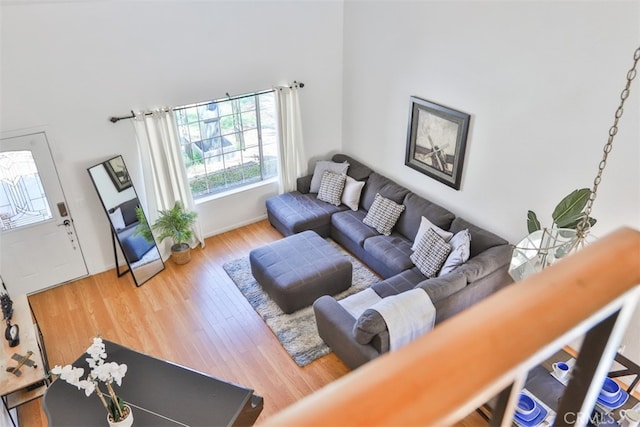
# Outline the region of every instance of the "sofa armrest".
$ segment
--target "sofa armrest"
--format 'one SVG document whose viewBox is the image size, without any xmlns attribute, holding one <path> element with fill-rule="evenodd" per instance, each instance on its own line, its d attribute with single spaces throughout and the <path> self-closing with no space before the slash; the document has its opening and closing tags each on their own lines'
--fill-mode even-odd
<svg viewBox="0 0 640 427">
<path fill-rule="evenodd" d="M 468 282 L 467 286 L 451 295 L 435 303 L 436 309 L 436 324 L 468 308 L 512 283 L 513 279 L 507 274 L 511 255 L 511 245 L 500 245 L 486 250 L 456 269 L 453 273 L 463 273 L 467 278 Z M 490 257 L 495 257 L 492 262 Z"/>
<path fill-rule="evenodd" d="M 319 335 L 332 350 L 352 369 L 354 369 L 379 356 L 381 354 L 371 345 L 363 345 L 358 343 L 355 339 L 353 332 L 353 328 L 356 321 L 335 299 L 329 296 L 322 296 L 314 302 L 313 307 L 316 318 L 316 322 Z"/>
<path fill-rule="evenodd" d="M 297 178 L 296 182 L 297 186 L 297 191 L 303 194 L 307 194 L 310 190 L 310 186 L 313 175 L 309 175 Z"/>
<path fill-rule="evenodd" d="M 462 265 L 454 270 L 454 272 L 461 272 L 467 277 L 467 281 L 471 283 L 491 274 L 498 270 L 503 268 L 509 265 L 513 248 L 511 245 L 500 245 L 489 248 L 472 258 Z"/>
</svg>

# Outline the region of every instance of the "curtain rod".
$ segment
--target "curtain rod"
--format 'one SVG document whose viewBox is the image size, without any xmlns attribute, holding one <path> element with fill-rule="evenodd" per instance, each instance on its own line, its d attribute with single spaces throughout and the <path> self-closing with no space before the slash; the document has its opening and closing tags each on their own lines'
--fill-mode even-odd
<svg viewBox="0 0 640 427">
<path fill-rule="evenodd" d="M 133 110 L 131 110 L 131 114 L 126 116 L 113 116 L 109 118 L 109 121 L 113 123 L 117 123 L 118 121 L 128 119 L 135 118 L 135 114 Z M 258 92 L 254 92 L 250 94 L 239 95 L 232 98 L 228 93 L 226 93 L 227 99 L 225 100 L 234 100 L 242 98 L 249 96 L 253 96 L 257 94 L 264 93 L 271 91 L 270 89 L 266 91 Z M 288 87 L 291 88 L 296 86 L 300 88 L 304 88 L 304 83 L 295 81 Z M 208 101 L 201 103 L 188 105 L 182 108 L 192 107 L 195 106 L 208 104 L 216 101 Z M 143 113 L 145 116 L 154 114 L 150 112 Z"/>
</svg>

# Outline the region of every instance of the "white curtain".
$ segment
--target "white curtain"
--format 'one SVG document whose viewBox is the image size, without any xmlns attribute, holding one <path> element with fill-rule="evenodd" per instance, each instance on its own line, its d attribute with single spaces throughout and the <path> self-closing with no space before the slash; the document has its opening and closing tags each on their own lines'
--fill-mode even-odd
<svg viewBox="0 0 640 427">
<path fill-rule="evenodd" d="M 279 118 L 278 129 L 280 141 L 279 148 L 279 175 L 280 177 L 279 188 L 280 193 L 292 191 L 296 189 L 296 179 L 304 174 L 306 171 L 303 165 L 304 154 L 303 149 L 303 141 L 301 117 L 299 102 L 299 94 L 300 88 L 298 84 L 290 86 L 274 87 L 275 91 Z"/>
<path fill-rule="evenodd" d="M 147 200 L 149 220 L 150 225 L 157 219 L 159 210 L 172 208 L 179 199 L 187 210 L 195 211 L 195 205 L 190 190 L 182 157 L 174 114 L 170 107 L 157 110 L 137 113 L 133 121 L 139 148 Z M 204 242 L 199 221 L 197 219 L 194 228 L 194 240 L 191 244 L 193 248 L 199 242 L 204 248 Z M 171 242 L 166 241 L 159 245 L 163 259 L 167 259 L 170 253 Z"/>
</svg>

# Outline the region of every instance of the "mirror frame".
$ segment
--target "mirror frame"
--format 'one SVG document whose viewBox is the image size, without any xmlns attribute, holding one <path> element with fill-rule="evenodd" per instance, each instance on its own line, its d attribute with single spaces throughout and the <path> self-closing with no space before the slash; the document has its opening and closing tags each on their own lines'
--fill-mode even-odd
<svg viewBox="0 0 640 427">
<path fill-rule="evenodd" d="M 165 265 L 154 237 L 152 236 L 153 242 L 150 242 L 140 235 L 135 235 L 135 230 L 140 224 L 135 214 L 138 207 L 142 210 L 143 215 L 148 218 L 141 204 L 122 155 L 117 155 L 86 169 L 88 173 L 100 200 L 111 230 L 116 272 L 119 278 L 129 272 L 136 286 L 140 286 L 165 269 Z M 128 268 L 120 272 L 117 245 L 120 249 L 120 253 L 125 260 Z M 145 264 L 136 265 L 139 261 L 143 261 L 147 257 Z M 152 250 L 156 250 L 156 254 L 150 254 Z M 104 170 L 104 175 L 97 171 Z M 114 213 L 120 208 L 119 214 Z M 153 270 L 155 264 L 159 265 Z M 130 259 L 135 257 L 134 262 Z"/>
</svg>

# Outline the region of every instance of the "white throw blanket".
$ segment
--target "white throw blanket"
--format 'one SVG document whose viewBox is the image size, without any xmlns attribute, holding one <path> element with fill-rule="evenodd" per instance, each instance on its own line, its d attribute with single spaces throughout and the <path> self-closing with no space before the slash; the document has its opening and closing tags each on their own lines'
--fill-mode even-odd
<svg viewBox="0 0 640 427">
<path fill-rule="evenodd" d="M 429 331 L 433 328 L 435 321 L 436 310 L 430 298 L 424 290 L 417 288 L 399 294 L 384 298 L 368 308 L 378 311 L 385 321 L 389 332 L 390 346 L 390 351 L 396 350 L 409 343 L 418 337 Z"/>
<path fill-rule="evenodd" d="M 356 319 L 360 317 L 364 311 L 383 299 L 374 291 L 370 288 L 367 288 L 357 293 L 349 296 L 337 302 Z"/>
</svg>

